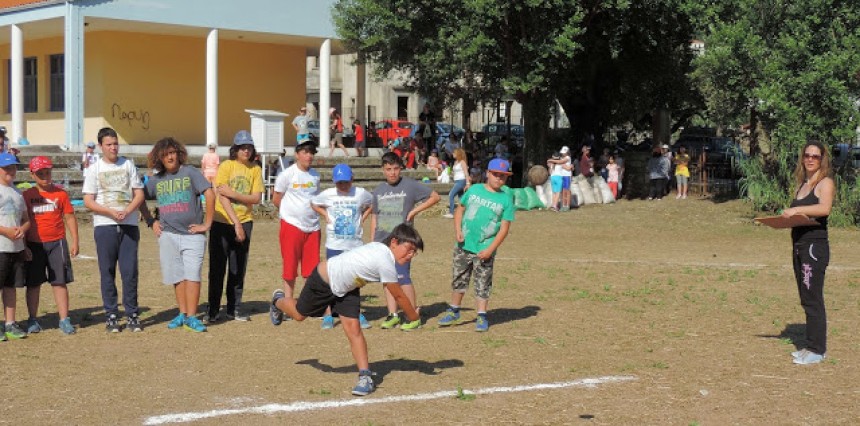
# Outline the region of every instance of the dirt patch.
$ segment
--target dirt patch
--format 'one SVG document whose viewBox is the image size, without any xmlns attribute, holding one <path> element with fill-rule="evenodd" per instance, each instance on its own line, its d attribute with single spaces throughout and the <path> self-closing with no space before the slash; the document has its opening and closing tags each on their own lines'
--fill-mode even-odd
<svg viewBox="0 0 860 426">
<path fill-rule="evenodd" d="M 858 419 L 860 345 L 853 332 L 860 327 L 860 256 L 855 249 L 860 241 L 857 230 L 831 230 L 832 260 L 825 287 L 829 319 L 829 355 L 825 363 L 813 366 L 793 366 L 789 353 L 803 340 L 803 318 L 791 270 L 788 232 L 752 225 L 751 214 L 742 203 L 667 199 L 659 202 L 622 201 L 614 205 L 588 206 L 569 213 L 520 212 L 498 256 L 488 333 L 474 333 L 474 295 L 466 295 L 463 325 L 441 329 L 435 324 L 450 297 L 452 221 L 436 215 L 420 216 L 417 225 L 428 247 L 413 263 L 414 276 L 426 323 L 423 329 L 412 333 L 374 328 L 366 331 L 372 365 L 382 385 L 367 400 L 464 389 L 464 395 L 268 414 L 246 412 L 210 418 L 202 423 L 300 424 L 511 423 L 544 424 L 852 424 Z M 140 300 L 146 330 L 142 333 L 105 334 L 95 259 L 75 259 L 76 283 L 70 286 L 74 322 L 82 325 L 76 336 L 61 336 L 49 289 L 43 291 L 44 332 L 21 341 L 0 343 L 5 398 L 0 411 L 0 423 L 37 424 L 140 424 L 152 416 L 308 402 L 348 401 L 357 374 L 341 328 L 322 332 L 318 319 L 272 327 L 266 314 L 270 292 L 281 284 L 276 222 L 259 220 L 255 225 L 245 296 L 253 321 L 216 324 L 205 334 L 166 330 L 166 322 L 176 314 L 172 289 L 161 284 L 155 239 L 147 229 L 142 236 Z M 632 376 L 635 381 L 467 396 L 469 390 L 574 381 L 605 376 Z M 367 317 L 376 324 L 385 314 L 379 285 L 368 285 L 364 292 Z M 82 227 L 82 254 L 94 256 L 91 224 Z M 18 296 L 18 320 L 26 317 L 23 292 Z"/>
</svg>

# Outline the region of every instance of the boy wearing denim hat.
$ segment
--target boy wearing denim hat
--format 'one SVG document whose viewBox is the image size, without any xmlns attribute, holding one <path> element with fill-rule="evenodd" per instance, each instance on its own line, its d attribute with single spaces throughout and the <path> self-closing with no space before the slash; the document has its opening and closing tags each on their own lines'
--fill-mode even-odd
<svg viewBox="0 0 860 426">
<path fill-rule="evenodd" d="M 486 184 L 472 186 L 461 198 L 454 217 L 456 238 L 452 266 L 452 303 L 438 323 L 441 327 L 460 323 L 460 306 L 473 274 L 477 308 L 476 331 L 481 332 L 487 331 L 489 326 L 487 315 L 488 301 L 492 288 L 492 278 L 495 253 L 508 234 L 511 223 L 514 219 L 514 204 L 511 196 L 501 190 L 507 179 L 511 174 L 508 160 L 497 158 L 489 162 Z"/>
<path fill-rule="evenodd" d="M 321 233 L 318 214 L 311 206 L 311 199 L 320 192 L 320 177 L 318 172 L 311 167 L 316 151 L 315 143 L 308 141 L 298 144 L 295 150 L 295 163 L 279 174 L 275 181 L 273 203 L 279 209 L 280 225 L 279 239 L 283 263 L 282 275 L 286 296 L 292 297 L 300 263 L 302 277 L 307 278 L 319 262 Z"/>
<path fill-rule="evenodd" d="M 362 224 L 369 215 L 372 202 L 372 195 L 363 188 L 353 186 L 353 172 L 347 164 L 337 164 L 333 169 L 333 181 L 336 187 L 324 190 L 313 198 L 311 206 L 320 216 L 326 218 L 327 223 L 326 258 L 330 259 L 346 251 L 359 247 L 363 244 L 362 237 Z M 334 325 L 330 307 L 323 317 L 322 329 L 331 329 Z M 371 328 L 370 324 L 361 313 L 359 319 L 361 328 Z"/>
<path fill-rule="evenodd" d="M 69 296 L 67 284 L 74 281 L 71 258 L 78 255 L 79 242 L 77 221 L 67 191 L 53 184 L 52 177 L 53 164 L 48 157 L 38 156 L 30 160 L 29 168 L 36 185 L 23 193 L 30 221 L 32 225 L 27 233 L 27 246 L 31 253 L 31 259 L 27 264 L 27 294 L 26 298 L 29 312 L 28 334 L 41 332 L 41 326 L 36 319 L 38 311 L 41 285 L 46 282 L 50 283 L 60 319 L 59 328 L 66 335 L 74 334 L 75 330 L 69 315 Z M 71 245 L 66 240 L 67 230 L 71 238 Z"/>
<path fill-rule="evenodd" d="M 0 340 L 25 338 L 27 334 L 15 323 L 16 297 L 16 289 L 25 286 L 25 266 L 24 259 L 25 243 L 24 238 L 30 226 L 24 199 L 20 193 L 14 188 L 13 184 L 17 171 L 18 162 L 15 156 L 9 153 L 1 153 L 0 158 L 0 211 L 4 212 L 0 216 L 0 287 L 2 291 L 5 319 L 5 327 L 0 335 Z"/>
</svg>

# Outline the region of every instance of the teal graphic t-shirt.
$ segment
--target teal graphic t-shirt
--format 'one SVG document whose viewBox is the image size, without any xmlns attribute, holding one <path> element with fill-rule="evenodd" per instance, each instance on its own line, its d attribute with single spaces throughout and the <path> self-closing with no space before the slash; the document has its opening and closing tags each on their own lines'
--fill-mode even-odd
<svg viewBox="0 0 860 426">
<path fill-rule="evenodd" d="M 484 184 L 471 186 L 469 190 L 462 196 L 460 203 L 465 209 L 461 224 L 465 242 L 457 244 L 464 250 L 473 253 L 477 253 L 489 247 L 501 226 L 502 220 L 514 221 L 515 206 L 512 197 L 504 192 L 493 192 L 487 189 Z"/>
</svg>

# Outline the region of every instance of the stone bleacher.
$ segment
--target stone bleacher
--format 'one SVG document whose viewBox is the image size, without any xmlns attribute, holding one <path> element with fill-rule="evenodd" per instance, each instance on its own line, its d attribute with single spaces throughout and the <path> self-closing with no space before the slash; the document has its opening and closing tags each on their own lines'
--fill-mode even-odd
<svg viewBox="0 0 860 426">
<path fill-rule="evenodd" d="M 31 158 L 41 155 L 49 157 L 54 164 L 53 179 L 58 184 L 68 183 L 67 191 L 72 199 L 82 199 L 83 174 L 80 168 L 81 152 L 66 151 L 57 146 L 20 146 L 19 158 L 22 163 L 15 180 L 16 184 L 23 182 L 33 182 L 27 167 Z M 335 164 L 344 162 L 350 165 L 354 174 L 354 185 L 370 190 L 385 181 L 381 170 L 381 150 L 371 150 L 369 157 L 354 157 L 344 158 L 340 149 L 330 158 L 324 157 L 329 154 L 327 149 L 321 149 L 314 159 L 313 168 L 320 172 L 321 180 L 321 187 L 325 189 L 334 186 L 332 179 L 332 170 Z M 441 195 L 447 195 L 453 185 L 436 182 L 433 172 L 422 167 L 416 170 L 404 170 L 401 174 L 420 181 L 424 176 L 430 178 L 428 185 Z M 122 146 L 120 155 L 132 159 L 142 175 L 147 173 L 147 159 L 138 146 L 132 153 L 124 153 Z M 196 166 L 200 164 L 202 150 L 189 150 L 188 163 Z M 350 149 L 351 156 L 355 154 L 354 150 Z M 288 149 L 288 154 L 292 154 L 292 149 Z M 270 160 L 274 156 L 269 156 L 265 159 Z M 222 155 L 222 162 L 227 156 Z"/>
</svg>

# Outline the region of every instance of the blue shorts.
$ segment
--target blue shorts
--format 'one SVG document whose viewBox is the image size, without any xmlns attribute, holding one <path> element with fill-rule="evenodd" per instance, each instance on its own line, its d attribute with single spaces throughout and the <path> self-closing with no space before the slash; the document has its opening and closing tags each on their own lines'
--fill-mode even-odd
<svg viewBox="0 0 860 426">
<path fill-rule="evenodd" d="M 552 191 L 553 193 L 557 193 L 561 192 L 563 183 L 563 177 L 561 176 L 551 176 L 551 185 Z"/>
<path fill-rule="evenodd" d="M 571 177 L 569 176 L 562 176 L 562 190 L 569 190 L 571 185 Z"/>
<path fill-rule="evenodd" d="M 402 265 L 398 263 L 395 264 L 398 278 L 398 282 L 401 286 L 404 285 L 412 285 L 411 272 L 411 260 L 406 263 Z"/>
</svg>

